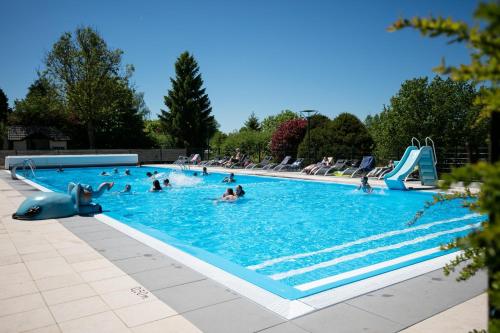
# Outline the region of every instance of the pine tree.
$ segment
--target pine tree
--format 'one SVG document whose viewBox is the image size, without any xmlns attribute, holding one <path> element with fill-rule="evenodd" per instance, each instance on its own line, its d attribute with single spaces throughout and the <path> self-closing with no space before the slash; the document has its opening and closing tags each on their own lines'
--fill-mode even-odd
<svg viewBox="0 0 500 333">
<path fill-rule="evenodd" d="M 252 112 L 248 119 L 245 121 L 244 125 L 244 129 L 247 130 L 259 131 L 261 130 L 261 126 L 259 121 L 257 117 L 254 112 Z"/>
<path fill-rule="evenodd" d="M 0 89 L 0 123 L 6 123 L 8 114 L 9 114 L 10 110 L 8 103 L 8 99 L 6 95 L 2 89 Z"/>
<path fill-rule="evenodd" d="M 169 111 L 162 110 L 159 116 L 168 134 L 174 138 L 176 147 L 195 148 L 201 148 L 206 146 L 208 139 L 216 132 L 217 124 L 211 113 L 212 109 L 210 105 L 210 100 L 203 87 L 203 82 L 198 64 L 193 56 L 187 52 L 183 52 L 178 58 L 175 64 L 176 77 L 171 79 L 172 87 L 164 98 L 164 102 Z"/>
</svg>

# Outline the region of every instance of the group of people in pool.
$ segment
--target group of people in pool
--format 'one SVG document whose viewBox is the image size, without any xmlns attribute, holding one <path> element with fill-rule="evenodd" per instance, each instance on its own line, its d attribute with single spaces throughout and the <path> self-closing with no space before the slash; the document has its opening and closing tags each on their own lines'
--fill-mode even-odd
<svg viewBox="0 0 500 333">
<path fill-rule="evenodd" d="M 100 174 L 100 176 L 110 176 L 113 175 L 105 171 L 102 171 Z M 125 175 L 127 176 L 131 176 L 131 173 L 129 169 L 126 169 L 124 172 Z M 116 168 L 113 169 L 113 174 L 116 175 L 120 174 L 119 173 L 119 170 Z M 57 170 L 59 171 L 57 172 L 63 172 L 61 171 Z"/>
</svg>

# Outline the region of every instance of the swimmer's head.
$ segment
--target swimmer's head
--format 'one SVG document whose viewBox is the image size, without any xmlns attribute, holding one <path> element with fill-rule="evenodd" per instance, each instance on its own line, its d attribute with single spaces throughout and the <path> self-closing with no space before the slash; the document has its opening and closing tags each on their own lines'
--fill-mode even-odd
<svg viewBox="0 0 500 333">
<path fill-rule="evenodd" d="M 170 179 L 164 179 L 163 182 L 164 185 L 168 185 L 170 183 L 169 180 Z"/>
<path fill-rule="evenodd" d="M 153 183 L 153 188 L 156 190 L 161 190 L 161 188 L 159 180 L 154 180 Z"/>
<path fill-rule="evenodd" d="M 106 173 L 107 172 L 103 171 L 102 170 L 101 175 L 106 175 Z"/>
<path fill-rule="evenodd" d="M 207 172 L 207 168 L 205 167 L 203 167 L 203 172 L 206 173 Z"/>
<path fill-rule="evenodd" d="M 153 174 L 151 172 L 147 172 L 146 175 L 147 177 L 151 177 Z"/>
<path fill-rule="evenodd" d="M 131 174 L 129 169 L 126 169 L 125 172 L 126 175 L 130 175 Z"/>
<path fill-rule="evenodd" d="M 158 174 L 158 171 L 155 170 L 153 173 L 154 175 Z"/>
<path fill-rule="evenodd" d="M 226 191 L 226 194 L 229 195 L 234 195 L 234 192 L 232 188 L 228 188 Z"/>
<path fill-rule="evenodd" d="M 114 168 L 113 172 L 114 170 L 114 173 L 119 173 L 118 169 L 116 168 Z"/>
<path fill-rule="evenodd" d="M 245 192 L 242 187 L 243 186 L 239 185 L 237 186 L 236 187 L 236 194 L 239 198 L 240 197 L 244 196 Z"/>
<path fill-rule="evenodd" d="M 131 185 L 130 184 L 126 184 L 124 190 L 125 192 L 129 192 L 131 189 Z"/>
<path fill-rule="evenodd" d="M 232 179 L 234 178 L 234 173 L 230 173 L 230 174 L 229 178 Z"/>
<path fill-rule="evenodd" d="M 362 181 L 363 184 L 366 184 L 368 181 L 368 177 L 367 176 L 363 176 Z"/>
<path fill-rule="evenodd" d="M 198 174 L 199 173 L 195 172 L 194 171 L 193 176 L 198 176 Z"/>
</svg>

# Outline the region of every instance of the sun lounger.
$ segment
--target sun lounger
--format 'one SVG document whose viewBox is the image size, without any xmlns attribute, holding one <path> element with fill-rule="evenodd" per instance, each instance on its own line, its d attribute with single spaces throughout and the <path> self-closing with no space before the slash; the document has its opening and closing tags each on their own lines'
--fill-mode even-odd
<svg viewBox="0 0 500 333">
<path fill-rule="evenodd" d="M 373 156 L 364 156 L 360 165 L 358 169 L 354 171 L 351 175 L 351 179 L 352 178 L 364 175 L 371 171 L 374 168 L 375 160 Z"/>
<path fill-rule="evenodd" d="M 350 163 L 348 163 L 349 167 L 342 172 L 341 175 L 351 175 L 358 169 L 360 165 L 360 161 L 356 159 L 357 160 L 354 160 Z"/>
<path fill-rule="evenodd" d="M 320 168 L 313 174 L 318 175 L 326 175 L 332 171 L 340 171 L 345 169 L 349 161 L 344 159 L 339 159 L 333 166 L 329 166 Z"/>
<path fill-rule="evenodd" d="M 329 158 L 325 156 L 321 161 L 314 164 L 311 164 L 305 167 L 301 170 L 301 173 L 310 174 L 311 174 L 312 171 L 320 167 L 325 166 L 329 164 L 329 160 L 330 162 L 334 159 L 333 158 Z"/>
<path fill-rule="evenodd" d="M 249 160 L 249 159 L 248 155 L 242 155 L 242 156 L 239 161 L 233 163 L 228 167 L 231 168 L 243 168 L 245 165 Z"/>
<path fill-rule="evenodd" d="M 265 156 L 263 160 L 259 163 L 251 163 L 246 166 L 245 169 L 258 169 L 263 168 L 267 165 L 271 163 L 272 159 L 272 157 L 270 156 Z"/>
<path fill-rule="evenodd" d="M 303 158 L 297 158 L 293 163 L 284 165 L 279 169 L 275 171 L 298 171 L 301 167 L 304 160 Z"/>
<path fill-rule="evenodd" d="M 198 154 L 193 154 L 189 159 L 188 163 L 194 165 L 198 165 L 201 160 L 200 155 Z"/>
<path fill-rule="evenodd" d="M 189 157 L 180 155 L 177 159 L 173 164 L 179 164 L 181 165 L 189 163 L 189 161 L 193 158 L 194 154 L 191 154 Z"/>
<path fill-rule="evenodd" d="M 290 160 L 291 160 L 291 156 L 285 156 L 285 157 L 282 161 L 282 162 L 277 165 L 274 166 L 274 167 L 266 169 L 267 170 L 278 171 L 285 165 L 289 164 Z"/>
</svg>

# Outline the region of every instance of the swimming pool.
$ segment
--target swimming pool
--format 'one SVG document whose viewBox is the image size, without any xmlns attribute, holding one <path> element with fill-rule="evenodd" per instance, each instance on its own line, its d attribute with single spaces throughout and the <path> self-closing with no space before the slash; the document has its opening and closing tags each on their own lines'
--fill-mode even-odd
<svg viewBox="0 0 500 333">
<path fill-rule="evenodd" d="M 447 202 L 433 207 L 416 223 L 409 227 L 408 223 L 425 202 L 432 199 L 432 193 L 392 191 L 377 189 L 369 195 L 355 191 L 354 186 L 319 182 L 256 176 L 236 175 L 237 182 L 229 186 L 243 185 L 246 196 L 234 203 L 216 202 L 228 185 L 220 182 L 226 174 L 213 173 L 208 176 L 193 176 L 193 172 L 168 169 L 157 169 L 160 173 L 159 178 L 168 177 L 173 186 L 159 193 L 148 193 L 152 181 L 144 175 L 155 170 L 148 167 L 130 168 L 132 176 L 124 176 L 125 167 L 119 167 L 119 175 L 98 176 L 103 169 L 112 175 L 112 168 L 102 168 L 77 168 L 58 173 L 51 169 L 37 170 L 37 176 L 33 181 L 54 191 L 64 192 L 68 182 L 81 182 L 96 187 L 102 181 L 115 181 L 114 188 L 95 201 L 102 205 L 105 214 L 131 227 L 205 261 L 285 299 L 293 300 L 443 255 L 451 251 L 440 251 L 439 246 L 475 230 L 484 218 L 463 208 L 460 201 Z M 125 184 L 132 184 L 132 194 L 118 194 Z"/>
</svg>

